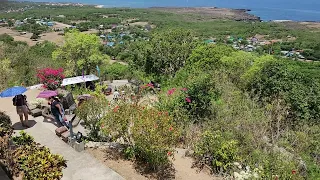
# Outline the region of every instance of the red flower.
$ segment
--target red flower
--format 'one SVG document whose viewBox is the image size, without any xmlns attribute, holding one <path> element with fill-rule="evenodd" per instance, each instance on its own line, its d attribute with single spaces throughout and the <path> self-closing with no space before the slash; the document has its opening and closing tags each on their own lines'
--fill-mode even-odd
<svg viewBox="0 0 320 180">
<path fill-rule="evenodd" d="M 117 112 L 119 108 L 119 106 L 117 106 L 112 110 L 115 112 Z"/>
<path fill-rule="evenodd" d="M 180 89 L 183 91 L 187 91 L 189 89 L 185 88 Z"/>
<path fill-rule="evenodd" d="M 153 88 L 154 87 L 153 84 L 149 83 L 145 86 Z"/>
<path fill-rule="evenodd" d="M 168 151 L 167 154 L 169 156 L 173 155 L 172 154 L 172 152 Z"/>
<path fill-rule="evenodd" d="M 168 90 L 167 94 L 170 95 L 171 95 L 175 92 L 176 88 L 171 88 L 173 89 Z"/>
<path fill-rule="evenodd" d="M 293 175 L 297 173 L 296 170 L 292 170 L 292 173 Z"/>
<path fill-rule="evenodd" d="M 186 102 L 191 103 L 191 99 L 188 97 L 185 98 Z"/>
<path fill-rule="evenodd" d="M 169 130 L 172 131 L 173 129 L 173 127 L 170 127 Z"/>
</svg>

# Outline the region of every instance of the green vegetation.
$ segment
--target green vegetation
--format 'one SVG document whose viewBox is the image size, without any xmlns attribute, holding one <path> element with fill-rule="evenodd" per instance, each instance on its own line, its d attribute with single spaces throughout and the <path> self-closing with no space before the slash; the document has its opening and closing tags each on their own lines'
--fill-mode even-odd
<svg viewBox="0 0 320 180">
<path fill-rule="evenodd" d="M 74 30 L 66 33 L 66 42 L 61 48 L 47 42 L 30 47 L 23 43 L 15 42 L 9 35 L 2 35 L 0 39 L 1 81 L 2 89 L 23 82 L 27 85 L 37 82 L 35 74 L 39 68 L 48 67 L 56 68 L 63 67 L 67 75 L 81 75 L 83 69 L 88 73 L 93 73 L 98 65 L 101 69 L 101 75 L 109 79 L 116 79 L 129 77 L 143 83 L 132 87 L 118 87 L 128 94 L 121 101 L 108 103 L 101 92 L 104 87 L 97 86 L 96 91 L 92 93 L 95 97 L 81 105 L 77 115 L 83 120 L 90 131 L 91 140 L 123 140 L 125 145 L 124 153 L 128 158 L 146 163 L 153 170 L 163 170 L 170 165 L 170 158 L 175 147 L 182 146 L 192 149 L 196 167 L 203 168 L 206 164 L 213 173 L 237 177 L 242 170 L 248 172 L 247 179 L 320 179 L 320 129 L 319 123 L 320 91 L 320 71 L 318 62 L 301 62 L 286 58 L 270 55 L 272 51 L 276 56 L 282 50 L 290 50 L 290 48 L 304 49 L 304 55 L 318 59 L 319 38 L 311 41 L 311 37 L 318 37 L 319 33 L 306 28 L 302 29 L 289 28 L 281 24 L 222 21 L 206 21 L 192 20 L 193 16 L 168 13 L 145 9 L 96 9 L 92 7 L 63 7 L 56 9 L 52 8 L 45 9 L 35 9 L 22 13 L 10 13 L 2 16 L 19 18 L 31 16 L 38 17 L 50 14 L 53 20 L 62 13 L 66 17 L 57 20 L 67 23 L 77 20 L 87 20 L 88 27 L 97 27 L 104 15 L 113 17 L 105 25 L 110 25 L 111 21 L 126 20 L 134 17 L 157 26 L 151 32 L 140 30 L 134 34 L 144 33 L 145 39 L 134 36 L 127 39 L 124 44 L 113 47 L 104 47 L 96 35 L 87 35 Z M 263 47 L 257 52 L 250 53 L 236 50 L 225 43 L 227 34 L 245 39 L 256 34 L 268 35 L 268 39 L 279 38 L 285 40 L 289 35 L 298 38 L 292 43 L 286 42 Z M 111 65 L 107 63 L 108 58 L 105 54 L 118 57 L 128 63 L 128 66 L 117 63 Z M 161 84 L 161 91 L 156 91 L 152 84 L 143 85 L 151 80 Z M 206 44 L 202 42 L 209 37 L 216 37 L 218 44 Z M 113 33 L 121 33 L 117 28 Z"/>
<path fill-rule="evenodd" d="M 17 177 L 21 176 L 21 178 L 29 180 L 30 179 L 44 179 L 53 180 L 62 178 L 62 169 L 66 167 L 66 160 L 64 160 L 62 156 L 58 155 L 52 154 L 48 148 L 40 146 L 34 140 L 31 136 L 22 131 L 21 131 L 19 136 L 12 137 L 13 130 L 12 130 L 10 117 L 0 111 L 0 133 L 1 131 L 0 138 L 0 151 L 1 153 L 0 158 L 1 164 L 7 169 L 5 169 L 11 177 Z M 12 140 L 14 143 L 13 145 L 8 141 Z"/>
</svg>

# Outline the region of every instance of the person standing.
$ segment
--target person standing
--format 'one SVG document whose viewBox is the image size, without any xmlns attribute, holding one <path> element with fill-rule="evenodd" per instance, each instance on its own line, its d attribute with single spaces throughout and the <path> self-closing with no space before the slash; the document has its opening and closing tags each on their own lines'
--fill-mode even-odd
<svg viewBox="0 0 320 180">
<path fill-rule="evenodd" d="M 114 101 L 118 101 L 118 99 L 120 95 L 120 94 L 117 89 L 116 89 L 113 95 L 113 99 Z"/>
<path fill-rule="evenodd" d="M 64 110 L 62 106 L 62 105 L 57 97 L 51 97 L 50 96 L 49 101 L 51 108 L 52 116 L 53 114 L 54 118 L 59 126 L 64 126 L 68 128 L 69 128 L 69 127 L 66 121 L 67 121 L 67 120 L 64 114 Z"/>
<path fill-rule="evenodd" d="M 28 114 L 29 112 L 27 104 L 26 96 L 21 94 L 20 95 L 16 95 L 12 100 L 13 101 L 13 105 L 16 106 L 16 111 L 19 116 L 20 120 L 21 123 L 23 127 L 29 127 L 28 124 Z M 24 121 L 23 117 L 24 115 L 25 119 Z"/>
</svg>

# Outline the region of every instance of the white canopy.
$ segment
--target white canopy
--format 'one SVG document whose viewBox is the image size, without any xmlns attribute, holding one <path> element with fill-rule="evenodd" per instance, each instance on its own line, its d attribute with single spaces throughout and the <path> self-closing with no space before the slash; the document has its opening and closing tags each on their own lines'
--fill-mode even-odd
<svg viewBox="0 0 320 180">
<path fill-rule="evenodd" d="M 90 81 L 94 81 L 99 79 L 98 77 L 92 74 L 90 75 L 80 76 L 69 78 L 67 78 L 63 79 L 61 86 L 64 86 L 74 84 L 82 83 Z"/>
</svg>

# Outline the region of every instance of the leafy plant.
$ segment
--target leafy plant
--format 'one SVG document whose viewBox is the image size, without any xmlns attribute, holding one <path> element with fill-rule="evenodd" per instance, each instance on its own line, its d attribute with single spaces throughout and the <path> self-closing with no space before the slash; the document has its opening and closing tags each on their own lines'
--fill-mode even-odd
<svg viewBox="0 0 320 180">
<path fill-rule="evenodd" d="M 2 137 L 6 135 L 9 135 L 9 137 L 12 133 L 11 121 L 10 117 L 6 114 L 4 112 L 0 111 L 0 137 Z"/>
<path fill-rule="evenodd" d="M 34 138 L 26 133 L 27 132 L 21 131 L 19 132 L 20 136 L 14 136 L 12 139 L 15 144 L 20 146 L 25 145 L 30 145 L 34 143 Z"/>
<path fill-rule="evenodd" d="M 90 99 L 84 102 L 79 108 L 76 113 L 78 117 L 84 121 L 86 127 L 90 130 L 89 137 L 94 140 L 99 140 L 100 136 L 99 137 L 100 128 L 101 130 L 100 123 L 101 119 L 106 116 L 107 113 L 108 103 L 104 96 L 102 95 L 103 96 L 98 96 Z"/>
<path fill-rule="evenodd" d="M 106 67 L 104 73 L 103 71 L 103 75 L 107 77 L 107 79 L 114 80 L 119 79 L 123 79 L 127 77 L 128 75 L 128 67 L 127 65 L 123 65 L 119 63 L 114 63 Z"/>
<path fill-rule="evenodd" d="M 198 164 L 202 165 L 206 164 L 213 168 L 214 172 L 224 172 L 228 171 L 232 167 L 233 163 L 239 160 L 240 160 L 240 158 L 238 154 L 239 150 L 238 143 L 236 140 L 231 139 L 227 139 L 227 134 L 218 131 L 214 132 L 206 131 L 202 134 L 202 137 L 199 142 L 195 145 L 195 154 L 194 152 Z"/>
<path fill-rule="evenodd" d="M 51 154 L 49 149 L 45 147 L 40 147 L 37 145 L 33 144 L 29 145 L 21 146 L 14 151 L 14 155 L 15 159 L 19 164 L 19 168 L 23 173 L 23 178 L 28 180 L 35 179 L 45 179 L 52 180 L 61 179 L 63 174 L 62 175 L 62 170 L 66 165 L 66 160 L 64 160 L 62 156 L 58 155 Z"/>
<path fill-rule="evenodd" d="M 104 133 L 111 136 L 116 139 L 122 137 L 129 146 L 126 150 L 125 153 L 128 157 L 137 159 L 149 164 L 152 170 L 158 170 L 167 167 L 170 163 L 168 157 L 172 156 L 174 150 L 173 148 L 177 142 L 179 135 L 179 129 L 176 127 L 172 117 L 168 115 L 168 113 L 159 111 L 155 109 L 131 104 L 119 104 L 119 105 L 110 110 L 104 118 L 101 125 L 102 129 Z"/>
</svg>

